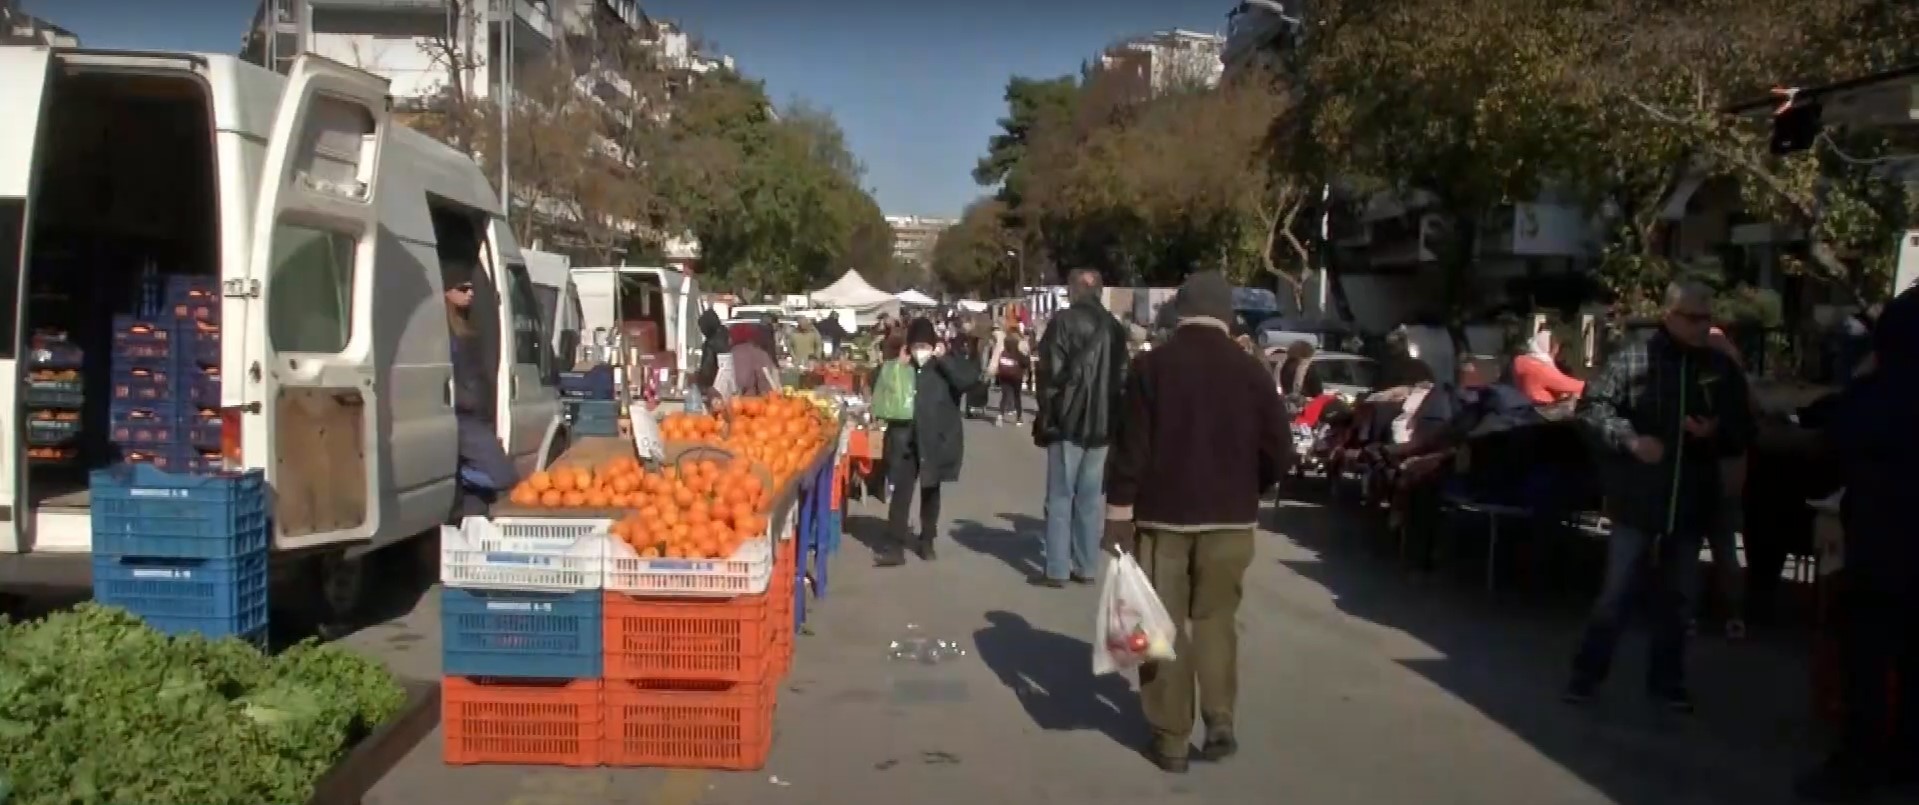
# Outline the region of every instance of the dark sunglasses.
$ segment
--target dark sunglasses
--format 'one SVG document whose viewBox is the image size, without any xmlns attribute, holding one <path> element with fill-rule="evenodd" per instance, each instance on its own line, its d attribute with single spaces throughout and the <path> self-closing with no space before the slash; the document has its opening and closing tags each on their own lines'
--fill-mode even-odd
<svg viewBox="0 0 1919 805">
<path fill-rule="evenodd" d="M 1680 312 L 1676 311 L 1673 315 L 1689 323 L 1696 324 L 1710 324 L 1713 316 L 1709 313 L 1687 312 Z"/>
<path fill-rule="evenodd" d="M 471 293 L 474 289 L 474 285 L 471 283 L 464 283 L 452 287 L 450 290 L 463 293 Z"/>
</svg>

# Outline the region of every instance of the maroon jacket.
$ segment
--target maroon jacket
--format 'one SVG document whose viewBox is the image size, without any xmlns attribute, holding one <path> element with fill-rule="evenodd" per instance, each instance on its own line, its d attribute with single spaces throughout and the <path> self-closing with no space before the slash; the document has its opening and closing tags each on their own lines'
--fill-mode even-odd
<svg viewBox="0 0 1919 805">
<path fill-rule="evenodd" d="M 1108 455 L 1104 481 L 1111 519 L 1132 519 L 1142 527 L 1192 531 L 1249 528 L 1256 525 L 1261 494 L 1280 479 L 1293 461 L 1289 422 L 1269 371 L 1231 339 L 1224 325 L 1204 320 L 1183 322 L 1164 345 L 1139 355 L 1127 376 L 1115 440 Z"/>
</svg>

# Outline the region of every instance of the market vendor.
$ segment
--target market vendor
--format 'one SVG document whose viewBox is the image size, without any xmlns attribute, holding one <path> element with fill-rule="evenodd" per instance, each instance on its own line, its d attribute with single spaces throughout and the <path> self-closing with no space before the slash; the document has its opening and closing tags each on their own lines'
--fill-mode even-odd
<svg viewBox="0 0 1919 805">
<path fill-rule="evenodd" d="M 823 339 L 811 319 L 800 317 L 795 332 L 789 337 L 790 355 L 795 365 L 807 366 L 822 359 L 824 351 Z"/>
<path fill-rule="evenodd" d="M 1550 329 L 1541 327 L 1532 337 L 1528 344 L 1527 351 L 1513 359 L 1512 368 L 1513 383 L 1534 405 L 1548 405 L 1566 399 L 1579 397 L 1585 386 L 1584 382 L 1561 371 L 1558 365 L 1560 346 Z"/>
</svg>

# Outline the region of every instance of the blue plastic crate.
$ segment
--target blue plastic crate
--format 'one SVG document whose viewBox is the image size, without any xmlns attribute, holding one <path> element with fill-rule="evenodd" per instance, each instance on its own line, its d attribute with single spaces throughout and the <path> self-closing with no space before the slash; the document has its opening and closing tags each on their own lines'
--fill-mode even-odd
<svg viewBox="0 0 1919 805">
<path fill-rule="evenodd" d="M 174 339 L 176 346 L 175 354 L 179 365 L 183 370 L 201 367 L 218 367 L 221 359 L 221 332 L 216 325 L 190 320 L 177 320 L 174 324 L 175 328 Z"/>
<path fill-rule="evenodd" d="M 181 415 L 181 429 L 183 433 L 183 443 L 195 450 L 212 451 L 221 451 L 224 426 L 223 419 L 217 410 L 197 410 Z"/>
<path fill-rule="evenodd" d="M 268 555 L 263 549 L 240 557 L 220 559 L 193 559 L 136 557 L 96 552 L 92 559 L 94 600 L 126 609 L 167 634 L 199 633 L 214 637 L 234 636 L 251 637 L 265 630 L 268 620 Z"/>
<path fill-rule="evenodd" d="M 81 348 L 63 339 L 35 335 L 30 339 L 29 365 L 34 368 L 61 370 L 70 369 L 77 370 L 83 368 L 85 355 Z"/>
<path fill-rule="evenodd" d="M 550 593 L 442 588 L 443 673 L 448 675 L 583 679 L 600 677 L 603 668 L 602 643 L 603 598 L 599 589 L 567 593 Z"/>
<path fill-rule="evenodd" d="M 78 380 L 30 379 L 26 381 L 24 398 L 25 404 L 31 408 L 52 408 L 71 409 L 83 407 L 85 402 L 84 383 Z"/>
<path fill-rule="evenodd" d="M 109 441 L 124 447 L 160 449 L 182 444 L 186 434 L 179 417 L 170 410 L 135 409 L 127 411 L 116 411 L 112 414 L 109 430 Z"/>
<path fill-rule="evenodd" d="M 611 366 L 598 366 L 587 370 L 563 372 L 559 374 L 559 389 L 563 397 L 574 399 L 611 400 L 616 398 L 616 386 Z"/>
<path fill-rule="evenodd" d="M 145 404 L 152 403 L 171 403 L 178 399 L 179 395 L 174 383 L 175 373 L 170 368 L 145 366 L 126 367 L 116 365 L 111 372 L 110 400 L 116 404 L 125 403 Z"/>
<path fill-rule="evenodd" d="M 218 372 L 200 368 L 184 370 L 179 379 L 176 392 L 184 402 L 201 409 L 218 409 L 221 405 L 221 380 Z"/>
<path fill-rule="evenodd" d="M 261 471 L 207 475 L 186 474 L 200 453 L 175 449 L 151 451 L 152 461 L 95 470 L 90 477 L 93 547 L 96 553 L 183 558 L 228 558 L 266 550 L 270 537 L 266 489 Z"/>
<path fill-rule="evenodd" d="M 174 340 L 173 329 L 169 323 L 127 316 L 115 316 L 112 323 L 113 343 L 112 360 L 115 367 L 142 365 L 167 366 L 174 358 Z"/>
</svg>

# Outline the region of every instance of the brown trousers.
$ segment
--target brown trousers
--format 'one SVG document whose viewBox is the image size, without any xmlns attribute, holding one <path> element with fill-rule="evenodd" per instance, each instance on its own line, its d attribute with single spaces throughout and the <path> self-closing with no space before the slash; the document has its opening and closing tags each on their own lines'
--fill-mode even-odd
<svg viewBox="0 0 1919 805">
<path fill-rule="evenodd" d="M 1196 702 L 1209 730 L 1231 730 L 1237 692 L 1237 647 L 1236 614 L 1242 599 L 1244 578 L 1256 549 L 1253 528 L 1204 532 L 1180 532 L 1141 528 L 1137 558 L 1176 625 L 1180 625 L 1174 660 L 1149 664 L 1141 668 L 1142 709 L 1151 727 L 1158 752 L 1167 757 L 1186 757 L 1194 724 Z"/>
</svg>

